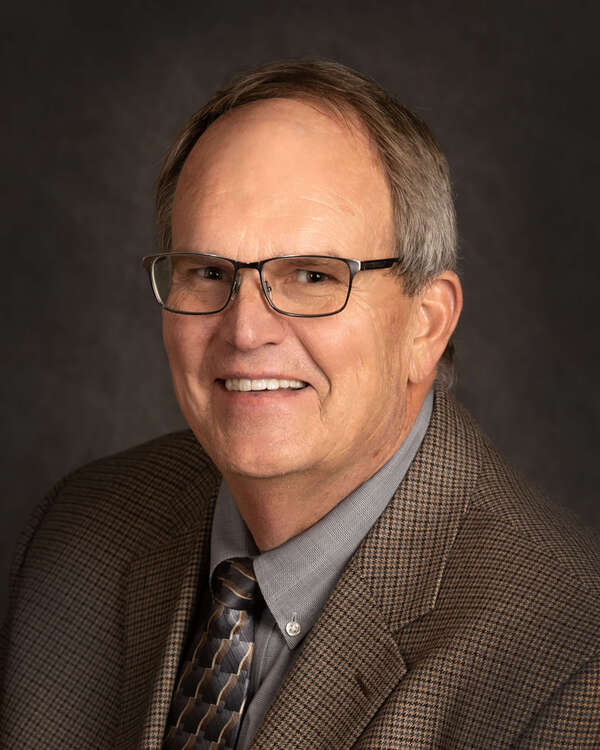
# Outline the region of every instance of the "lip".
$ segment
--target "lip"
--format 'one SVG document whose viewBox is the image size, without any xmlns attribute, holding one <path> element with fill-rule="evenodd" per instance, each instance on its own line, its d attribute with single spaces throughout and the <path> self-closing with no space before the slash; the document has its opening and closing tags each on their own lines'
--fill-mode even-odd
<svg viewBox="0 0 600 750">
<path fill-rule="evenodd" d="M 224 418 L 235 423 L 248 418 L 253 418 L 259 415 L 280 418 L 296 418 L 298 407 L 304 412 L 310 402 L 309 394 L 311 390 L 308 386 L 297 390 L 287 389 L 252 391 L 228 391 L 223 382 L 217 385 L 215 392 L 215 407 L 219 410 L 221 418 Z"/>
<path fill-rule="evenodd" d="M 229 379 L 241 379 L 258 380 L 262 379 L 266 380 L 271 379 L 284 380 L 298 380 L 308 384 L 308 382 L 303 378 L 296 375 L 277 373 L 272 373 L 262 372 L 254 374 L 242 373 L 234 372 L 236 373 L 228 373 L 217 378 L 216 381 L 224 382 Z"/>
</svg>

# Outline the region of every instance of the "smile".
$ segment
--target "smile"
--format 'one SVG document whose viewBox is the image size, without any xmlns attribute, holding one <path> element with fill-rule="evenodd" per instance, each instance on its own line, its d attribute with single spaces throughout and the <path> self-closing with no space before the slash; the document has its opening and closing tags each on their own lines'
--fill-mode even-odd
<svg viewBox="0 0 600 750">
<path fill-rule="evenodd" d="M 242 391 L 246 392 L 253 391 L 274 391 L 282 389 L 296 390 L 304 388 L 307 384 L 303 381 L 292 379 L 281 379 L 271 378 L 259 379 L 233 378 L 224 380 L 226 390 L 231 391 Z"/>
</svg>

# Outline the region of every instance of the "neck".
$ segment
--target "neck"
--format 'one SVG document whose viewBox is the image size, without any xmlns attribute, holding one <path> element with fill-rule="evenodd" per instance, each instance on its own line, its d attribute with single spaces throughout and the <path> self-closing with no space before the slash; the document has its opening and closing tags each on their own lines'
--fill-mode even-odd
<svg viewBox="0 0 600 750">
<path fill-rule="evenodd" d="M 242 517 L 261 552 L 277 547 L 306 530 L 322 518 L 346 497 L 381 468 L 401 446 L 413 426 L 427 393 L 427 389 L 416 394 L 408 394 L 404 417 L 396 439 L 390 442 L 386 450 L 365 452 L 359 461 L 350 460 L 336 472 L 313 470 L 280 476 L 258 478 L 225 473 L 224 477 L 234 498 Z"/>
</svg>

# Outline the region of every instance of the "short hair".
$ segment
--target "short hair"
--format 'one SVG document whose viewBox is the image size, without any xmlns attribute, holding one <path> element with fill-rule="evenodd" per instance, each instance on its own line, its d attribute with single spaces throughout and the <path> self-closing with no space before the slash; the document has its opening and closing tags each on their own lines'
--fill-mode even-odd
<svg viewBox="0 0 600 750">
<path fill-rule="evenodd" d="M 402 261 L 397 265 L 405 293 L 415 295 L 441 272 L 456 269 L 457 261 L 456 221 L 447 161 L 428 126 L 372 79 L 340 63 L 317 59 L 300 59 L 272 63 L 240 76 L 213 96 L 186 124 L 166 156 L 158 180 L 156 206 L 159 240 L 163 253 L 171 250 L 171 213 L 177 181 L 186 159 L 200 136 L 219 117 L 236 107 L 256 101 L 275 98 L 311 99 L 323 102 L 343 116 L 349 113 L 357 119 L 375 148 L 391 191 L 395 228 L 395 253 Z M 453 345 L 450 341 L 438 365 L 437 383 L 447 388 L 454 384 Z"/>
</svg>

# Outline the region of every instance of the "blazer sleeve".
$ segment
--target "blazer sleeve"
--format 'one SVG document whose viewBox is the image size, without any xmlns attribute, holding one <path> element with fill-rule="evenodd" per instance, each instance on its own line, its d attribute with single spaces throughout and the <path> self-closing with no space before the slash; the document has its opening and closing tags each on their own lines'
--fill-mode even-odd
<svg viewBox="0 0 600 750">
<path fill-rule="evenodd" d="M 515 745 L 515 750 L 550 748 L 554 750 L 578 750 L 600 748 L 600 654 L 597 654 L 554 692 L 551 698 L 534 717 Z"/>
</svg>

